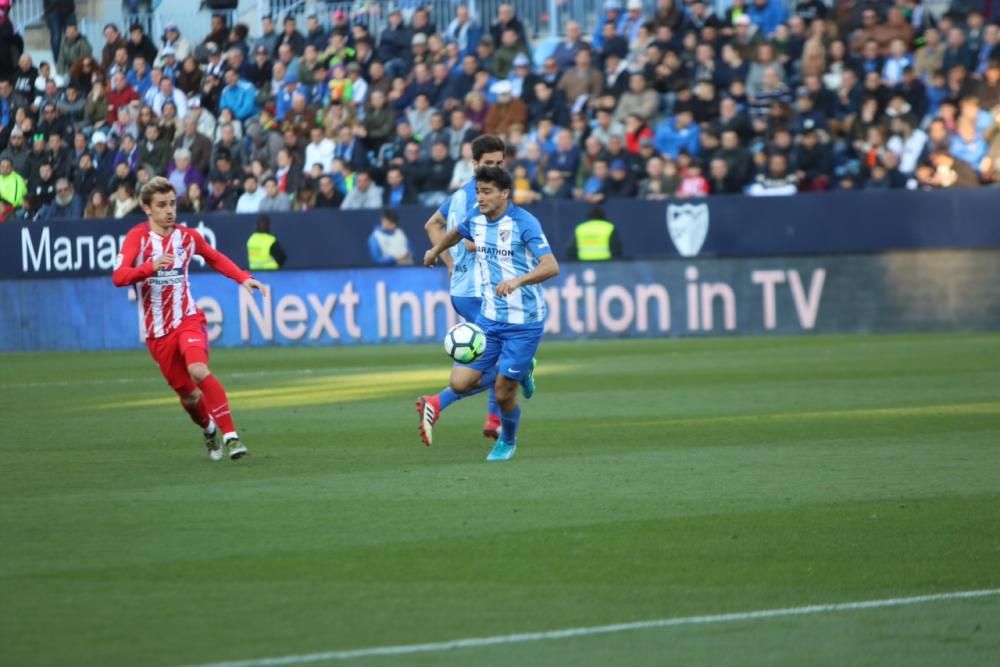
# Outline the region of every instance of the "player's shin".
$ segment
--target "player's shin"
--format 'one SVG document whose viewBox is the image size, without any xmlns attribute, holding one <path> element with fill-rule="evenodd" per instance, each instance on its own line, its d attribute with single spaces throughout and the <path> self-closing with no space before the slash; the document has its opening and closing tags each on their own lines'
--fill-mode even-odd
<svg viewBox="0 0 1000 667">
<path fill-rule="evenodd" d="M 506 411 L 501 408 L 501 420 L 503 432 L 503 439 L 510 443 L 515 443 L 521 411 L 520 405 L 515 404 L 512 410 Z"/>
<path fill-rule="evenodd" d="M 212 423 L 212 418 L 205 404 L 203 393 L 196 397 L 184 396 L 180 398 L 181 405 L 189 415 L 194 423 L 201 427 L 204 431 L 208 431 Z"/>
<path fill-rule="evenodd" d="M 227 396 L 222 384 L 212 375 L 208 375 L 197 384 L 203 393 L 204 402 L 209 412 L 222 431 L 226 440 L 236 437 L 236 428 L 231 414 Z"/>
<path fill-rule="evenodd" d="M 439 412 L 443 412 L 448 406 L 464 397 L 464 396 L 457 393 L 449 386 L 444 389 L 438 394 L 439 404 Z"/>
</svg>

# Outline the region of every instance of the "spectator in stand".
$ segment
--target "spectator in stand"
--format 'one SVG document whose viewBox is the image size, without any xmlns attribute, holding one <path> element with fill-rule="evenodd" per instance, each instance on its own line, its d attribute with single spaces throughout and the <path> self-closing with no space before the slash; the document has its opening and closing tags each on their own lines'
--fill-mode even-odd
<svg viewBox="0 0 1000 667">
<path fill-rule="evenodd" d="M 222 91 L 219 104 L 220 108 L 229 108 L 235 117 L 241 121 L 245 121 L 257 113 L 256 98 L 256 90 L 250 82 L 241 79 L 237 71 L 231 69 L 226 71 L 224 76 L 226 85 Z"/>
<path fill-rule="evenodd" d="M 512 87 L 509 81 L 499 81 L 492 88 L 497 97 L 496 103 L 490 108 L 485 120 L 484 131 L 488 134 L 495 134 L 499 135 L 506 134 L 512 124 L 519 124 L 523 126 L 527 121 L 527 109 L 522 100 L 512 97 Z"/>
<path fill-rule="evenodd" d="M 189 152 L 192 165 L 203 175 L 208 172 L 210 166 L 213 147 L 209 138 L 197 131 L 197 121 L 194 117 L 190 116 L 184 119 L 182 133 L 176 136 L 173 142 L 173 150 L 184 149 Z"/>
<path fill-rule="evenodd" d="M 28 186 L 22 175 L 14 171 L 12 158 L 9 153 L 5 152 L 0 155 L 0 210 L 5 209 L 8 213 L 12 210 L 20 208 L 23 200 L 28 190 Z M 7 217 L 0 214 L 0 219 Z"/>
<path fill-rule="evenodd" d="M 602 203 L 607 196 L 607 190 L 609 178 L 609 166 L 607 160 L 599 157 L 593 164 L 591 174 L 584 183 L 578 195 L 578 199 L 594 204 Z"/>
<path fill-rule="evenodd" d="M 645 122 L 653 118 L 659 108 L 660 101 L 655 92 L 648 87 L 646 76 L 640 72 L 634 72 L 629 77 L 629 90 L 620 97 L 615 113 L 615 120 L 622 123 L 631 115 L 635 115 Z"/>
<path fill-rule="evenodd" d="M 153 94 L 151 102 L 152 111 L 157 115 L 162 115 L 164 105 L 168 102 L 172 102 L 176 110 L 176 116 L 181 119 L 187 116 L 188 112 L 188 103 L 186 95 L 181 91 L 174 87 L 173 80 L 168 77 L 164 77 L 159 81 L 158 91 Z"/>
<path fill-rule="evenodd" d="M 355 187 L 348 193 L 343 202 L 341 208 L 345 210 L 356 209 L 375 209 L 382 208 L 383 197 L 383 193 L 382 189 L 373 183 L 370 172 L 366 171 L 360 171 L 356 176 Z"/>
<path fill-rule="evenodd" d="M 930 159 L 935 169 L 932 184 L 938 188 L 961 188 L 974 187 L 978 185 L 978 179 L 972 167 L 963 161 L 958 159 L 945 150 L 935 150 L 931 155 Z"/>
<path fill-rule="evenodd" d="M 328 174 L 324 174 L 319 181 L 319 187 L 316 196 L 315 207 L 319 209 L 333 209 L 341 207 L 345 195 L 337 189 L 335 185 L 334 178 Z"/>
<path fill-rule="evenodd" d="M 98 188 L 91 190 L 83 214 L 83 219 L 103 219 L 113 217 L 113 206 L 103 189 Z"/>
<path fill-rule="evenodd" d="M 987 144 L 977 130 L 974 120 L 964 117 L 960 117 L 957 122 L 955 132 L 952 137 L 949 152 L 953 156 L 969 165 L 974 170 L 979 170 L 981 164 L 987 153 Z"/>
<path fill-rule="evenodd" d="M 183 189 L 178 191 L 181 195 L 177 206 L 180 213 L 196 214 L 203 213 L 210 210 L 209 203 L 205 195 L 205 187 L 198 183 L 192 182 Z"/>
<path fill-rule="evenodd" d="M 165 174 L 169 158 L 169 143 L 161 139 L 159 127 L 153 123 L 145 127 L 144 139 L 139 146 L 139 162 L 150 167 L 153 174 Z"/>
<path fill-rule="evenodd" d="M 437 141 L 432 146 L 430 156 L 421 164 L 422 174 L 419 201 L 425 206 L 440 206 L 448 196 L 452 173 L 454 169 L 454 162 L 449 156 L 447 142 Z"/>
<path fill-rule="evenodd" d="M 118 184 L 117 188 L 111 199 L 113 206 L 113 218 L 120 219 L 136 212 L 139 206 L 139 202 L 135 195 L 134 187 L 131 180 L 121 180 Z"/>
<path fill-rule="evenodd" d="M 401 205 L 406 205 L 418 203 L 418 197 L 416 192 L 405 181 L 403 171 L 399 165 L 394 165 L 389 167 L 386 173 L 386 182 L 383 188 L 383 206 L 389 208 L 395 208 Z"/>
<path fill-rule="evenodd" d="M 376 265 L 385 266 L 396 266 L 409 265 L 413 263 L 410 245 L 405 233 L 398 226 L 398 213 L 391 208 L 384 208 L 379 222 L 369 237 L 368 244 L 369 252 L 372 260 Z"/>
<path fill-rule="evenodd" d="M 566 178 L 565 174 L 557 169 L 548 169 L 545 174 L 545 180 L 540 190 L 541 198 L 545 200 L 567 200 L 573 198 L 573 189 L 570 181 Z"/>
<path fill-rule="evenodd" d="M 113 23 L 109 23 L 104 26 L 103 34 L 106 40 L 102 48 L 100 63 L 101 69 L 108 73 L 115 60 L 116 52 L 120 49 L 127 49 L 127 41 L 121 33 L 117 25 Z"/>
<path fill-rule="evenodd" d="M 216 52 L 221 52 L 229 47 L 229 41 L 230 31 L 226 24 L 226 17 L 222 14 L 212 14 L 210 21 L 209 31 L 196 50 L 200 53 L 210 52 L 209 44 L 213 45 Z"/>
<path fill-rule="evenodd" d="M 171 165 L 167 171 L 167 178 L 174 186 L 177 192 L 185 192 L 191 183 L 197 183 L 203 190 L 206 184 L 204 175 L 192 164 L 192 156 L 189 150 L 183 148 L 179 148 L 173 151 L 173 160 Z"/>
<path fill-rule="evenodd" d="M 557 45 L 552 55 L 557 65 L 558 69 L 564 70 L 569 69 L 574 66 L 577 53 L 585 44 L 581 38 L 581 30 L 580 25 L 576 20 L 571 20 L 566 23 L 564 37 Z"/>
<path fill-rule="evenodd" d="M 266 14 L 261 17 L 261 30 L 260 34 L 253 43 L 253 47 L 255 51 L 261 47 L 264 47 L 265 51 L 268 55 L 274 55 L 277 51 L 277 46 L 280 36 L 275 29 L 273 18 L 271 14 Z"/>
<path fill-rule="evenodd" d="M 258 210 L 260 213 L 281 212 L 286 212 L 291 210 L 291 202 L 289 196 L 279 190 L 277 178 L 272 177 L 267 177 L 264 182 L 264 191 L 265 195 L 259 203 Z"/>
<path fill-rule="evenodd" d="M 960 65 L 967 71 L 975 71 L 977 63 L 977 55 L 968 45 L 965 33 L 961 28 L 955 27 L 947 32 L 947 44 L 943 54 L 942 69 L 949 71 L 956 66 Z"/>
<path fill-rule="evenodd" d="M 527 36 L 524 25 L 521 21 L 515 14 L 515 10 L 511 4 L 504 3 L 499 6 L 497 10 L 497 17 L 490 29 L 490 35 L 494 44 L 501 44 L 503 40 L 503 33 L 508 30 L 514 31 L 517 41 L 520 45 L 526 47 L 528 43 Z"/>
<path fill-rule="evenodd" d="M 317 164 L 321 165 L 323 172 L 329 171 L 332 165 L 336 147 L 335 143 L 324 135 L 322 127 L 313 127 L 310 131 L 310 143 L 306 146 L 303 167 L 304 172 L 312 168 L 313 165 Z"/>
<path fill-rule="evenodd" d="M 689 155 L 697 155 L 699 150 L 699 142 L 700 130 L 698 126 L 693 123 L 693 114 L 687 110 L 681 110 L 673 118 L 662 121 L 656 128 L 654 139 L 654 146 L 660 153 L 676 159 L 681 151 L 685 150 Z"/>
<path fill-rule="evenodd" d="M 572 69 L 565 71 L 560 78 L 556 89 L 561 91 L 570 105 L 576 106 L 581 103 L 581 98 L 586 99 L 596 98 L 603 88 L 604 82 L 602 74 L 591 66 L 591 51 L 587 48 L 581 48 L 576 56 L 575 65 Z"/>
<path fill-rule="evenodd" d="M 243 192 L 238 199 L 236 207 L 236 213 L 258 213 L 266 194 L 258 185 L 258 181 L 256 176 L 252 174 L 246 177 L 243 186 Z"/>
<path fill-rule="evenodd" d="M 473 54 L 482 32 L 481 28 L 476 20 L 471 17 L 468 5 L 463 2 L 455 6 L 455 13 L 454 18 L 449 24 L 445 32 L 445 37 L 457 44 L 461 56 Z"/>
<path fill-rule="evenodd" d="M 613 159 L 609 165 L 609 174 L 605 189 L 605 196 L 619 198 L 634 198 L 638 193 L 638 188 L 627 164 L 623 159 Z"/>
<path fill-rule="evenodd" d="M 147 63 L 154 63 L 157 55 L 157 49 L 143 27 L 140 23 L 134 23 L 130 26 L 129 33 L 129 38 L 126 46 L 130 63 L 138 56 L 142 56 Z"/>
<path fill-rule="evenodd" d="M 55 59 L 57 72 L 66 76 L 74 64 L 81 58 L 92 55 L 92 48 L 87 38 L 80 33 L 75 21 L 75 19 L 66 24 L 64 31 L 65 37 L 55 50 L 58 50 L 58 55 Z"/>
<path fill-rule="evenodd" d="M 832 165 L 832 156 L 829 146 L 820 140 L 820 130 L 809 120 L 803 128 L 799 144 L 794 148 L 794 157 L 792 161 L 796 171 L 798 191 L 803 192 L 826 191 L 830 186 L 830 176 L 833 172 Z"/>
<path fill-rule="evenodd" d="M 788 167 L 788 159 L 782 152 L 776 152 L 768 155 L 766 171 L 758 175 L 754 184 L 748 188 L 747 193 L 753 196 L 783 196 L 796 194 L 798 190 L 796 185 L 797 179 L 794 174 L 790 173 Z"/>
</svg>

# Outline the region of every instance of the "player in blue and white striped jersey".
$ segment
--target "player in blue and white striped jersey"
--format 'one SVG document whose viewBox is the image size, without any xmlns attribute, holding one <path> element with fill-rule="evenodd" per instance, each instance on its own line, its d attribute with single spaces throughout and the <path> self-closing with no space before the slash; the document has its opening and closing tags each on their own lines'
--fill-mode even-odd
<svg viewBox="0 0 1000 667">
<path fill-rule="evenodd" d="M 425 254 L 424 265 L 433 267 L 439 256 L 463 238 L 473 241 L 476 248 L 476 273 L 483 299 L 482 310 L 476 322 L 487 334 L 487 347 L 482 356 L 471 364 L 453 366 L 450 383 L 453 391 L 462 395 L 494 384 L 502 421 L 502 431 L 487 461 L 508 460 L 515 454 L 520 411 L 517 401 L 518 388 L 523 377 L 531 370 L 534 355 L 540 343 L 547 312 L 541 283 L 558 274 L 559 267 L 539 222 L 534 216 L 510 202 L 512 183 L 510 174 L 500 167 L 487 167 L 477 170 L 476 185 L 478 209 L 469 212 L 462 223 L 450 231 Z"/>
<path fill-rule="evenodd" d="M 449 270 L 451 302 L 456 312 L 469 322 L 475 322 L 481 310 L 481 289 L 475 275 L 475 245 L 461 243 L 454 246 L 442 256 L 442 260 Z M 425 228 L 432 245 L 441 240 L 446 233 L 460 224 L 469 212 L 476 209 L 476 182 L 474 178 L 452 194 L 427 222 Z M 449 386 L 435 395 L 418 397 L 419 431 L 425 445 L 431 445 L 433 426 L 443 411 L 454 402 L 466 396 L 458 394 Z M 477 170 L 482 167 L 503 165 L 506 147 L 502 139 L 493 135 L 481 135 L 472 141 L 473 169 Z M 495 391 L 490 387 L 486 421 L 483 428 L 483 436 L 496 440 L 501 426 L 500 412 L 495 399 Z M 533 380 L 529 377 L 527 383 L 530 388 Z"/>
</svg>

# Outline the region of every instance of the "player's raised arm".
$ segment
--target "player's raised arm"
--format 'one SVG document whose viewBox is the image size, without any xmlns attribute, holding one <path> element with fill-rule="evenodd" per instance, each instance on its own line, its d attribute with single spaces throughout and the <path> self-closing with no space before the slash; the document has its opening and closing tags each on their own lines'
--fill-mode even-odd
<svg viewBox="0 0 1000 667">
<path fill-rule="evenodd" d="M 160 269 L 172 265 L 174 259 L 172 255 L 163 255 L 145 262 L 137 267 L 133 265 L 140 249 L 141 232 L 134 228 L 127 234 L 120 253 L 116 259 L 116 266 L 112 276 L 113 285 L 120 287 L 133 285 L 152 276 Z"/>
</svg>

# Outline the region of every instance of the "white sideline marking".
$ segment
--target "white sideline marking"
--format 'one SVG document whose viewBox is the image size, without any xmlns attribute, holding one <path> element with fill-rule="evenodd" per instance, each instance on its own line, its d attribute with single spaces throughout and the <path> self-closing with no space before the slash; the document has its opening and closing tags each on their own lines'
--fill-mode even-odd
<svg viewBox="0 0 1000 667">
<path fill-rule="evenodd" d="M 597 626 L 573 628 L 549 631 L 452 640 L 442 642 L 366 648 L 287 656 L 200 664 L 193 667 L 272 667 L 380 656 L 402 655 L 548 640 L 666 627 L 723 623 L 834 612 L 904 606 L 929 602 L 986 597 L 1000 595 L 1000 589 L 984 589 L 908 597 L 741 612 L 713 615 L 679 617 Z"/>
</svg>

